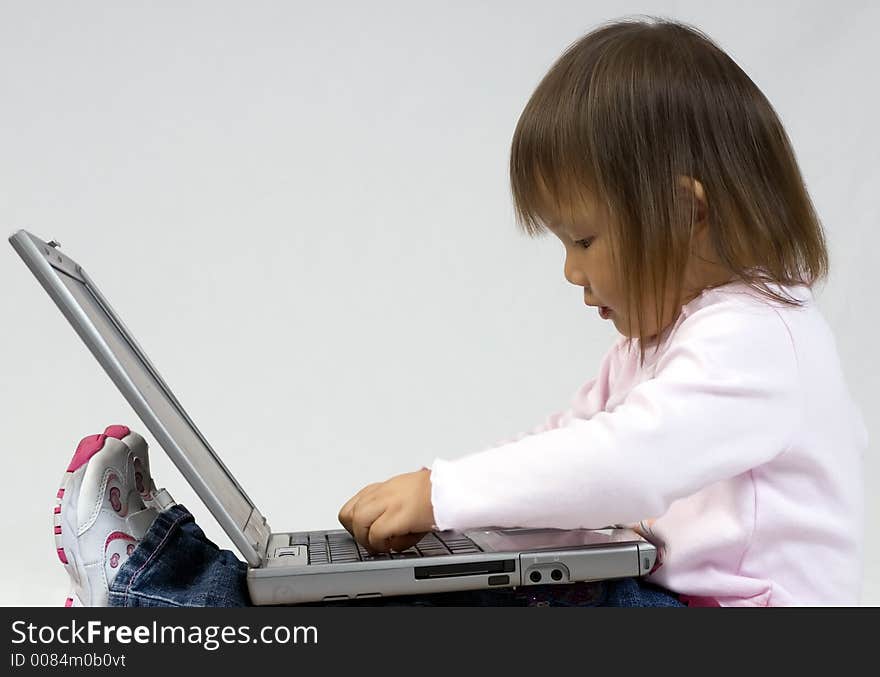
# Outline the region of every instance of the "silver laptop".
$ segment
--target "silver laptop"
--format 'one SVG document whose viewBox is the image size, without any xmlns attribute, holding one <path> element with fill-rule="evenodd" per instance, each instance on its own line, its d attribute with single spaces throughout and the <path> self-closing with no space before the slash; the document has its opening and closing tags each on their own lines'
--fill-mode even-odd
<svg viewBox="0 0 880 677">
<path fill-rule="evenodd" d="M 255 605 L 288 604 L 543 584 L 555 584 L 646 575 L 656 562 L 656 548 L 633 530 L 617 528 L 567 530 L 487 527 L 462 531 L 439 531 L 426 534 L 419 543 L 405 551 L 370 555 L 345 529 L 275 532 L 205 439 L 83 268 L 60 250 L 58 242 L 46 242 L 21 229 L 8 239 L 147 427 L 226 532 L 248 564 L 247 580 L 250 596 Z"/>
</svg>

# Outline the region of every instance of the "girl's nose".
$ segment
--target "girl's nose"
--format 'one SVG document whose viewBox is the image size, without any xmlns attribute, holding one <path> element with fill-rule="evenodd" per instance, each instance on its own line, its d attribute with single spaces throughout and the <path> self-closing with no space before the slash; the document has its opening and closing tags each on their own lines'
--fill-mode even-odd
<svg viewBox="0 0 880 677">
<path fill-rule="evenodd" d="M 587 286 L 585 276 L 582 271 L 576 269 L 567 262 L 566 263 L 564 269 L 564 275 L 567 281 L 573 285 L 585 287 Z"/>
</svg>

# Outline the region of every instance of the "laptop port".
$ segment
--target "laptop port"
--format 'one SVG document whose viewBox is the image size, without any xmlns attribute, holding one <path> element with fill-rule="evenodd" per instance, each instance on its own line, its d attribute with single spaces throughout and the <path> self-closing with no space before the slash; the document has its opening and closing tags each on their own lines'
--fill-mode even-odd
<svg viewBox="0 0 880 677">
<path fill-rule="evenodd" d="M 414 567 L 414 575 L 416 579 L 438 578 L 471 575 L 513 572 L 515 568 L 514 560 L 499 560 L 495 561 L 464 562 L 455 564 Z"/>
</svg>

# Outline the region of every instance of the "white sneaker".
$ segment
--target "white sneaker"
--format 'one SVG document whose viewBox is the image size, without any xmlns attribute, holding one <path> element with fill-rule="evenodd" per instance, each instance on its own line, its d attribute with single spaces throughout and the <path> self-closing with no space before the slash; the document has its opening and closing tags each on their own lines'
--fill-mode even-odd
<svg viewBox="0 0 880 677">
<path fill-rule="evenodd" d="M 128 446 L 134 456 L 134 476 L 135 486 L 141 499 L 147 507 L 151 507 L 161 511 L 176 504 L 165 489 L 157 489 L 150 473 L 147 443 L 143 437 L 126 426 L 115 425 L 106 427 L 104 432 L 105 436 L 118 439 Z"/>
<path fill-rule="evenodd" d="M 163 496 L 166 504 L 174 505 L 166 491 L 157 492 L 148 471 L 147 447 L 142 437 L 123 426 L 109 426 L 103 434 L 89 436 L 81 440 L 64 476 L 54 509 L 53 522 L 57 553 L 72 581 L 72 590 L 64 606 L 107 606 L 109 586 L 123 564 L 132 553 L 149 528 L 161 508 L 156 505 L 156 496 Z M 152 505 L 146 506 L 141 494 L 147 496 Z"/>
</svg>

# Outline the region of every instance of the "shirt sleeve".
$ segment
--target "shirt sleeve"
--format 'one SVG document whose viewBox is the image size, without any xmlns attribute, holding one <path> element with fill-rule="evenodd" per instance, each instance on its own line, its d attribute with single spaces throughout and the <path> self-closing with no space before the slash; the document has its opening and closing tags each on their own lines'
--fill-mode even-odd
<svg viewBox="0 0 880 677">
<path fill-rule="evenodd" d="M 787 326 L 772 307 L 725 301 L 698 309 L 683 320 L 665 352 L 658 358 L 654 376 L 636 385 L 612 411 L 600 411 L 588 419 L 572 416 L 560 426 L 454 460 L 435 459 L 431 469 L 432 501 L 437 529 L 461 529 L 485 526 L 572 528 L 600 528 L 609 524 L 630 523 L 664 514 L 674 500 L 690 495 L 715 482 L 730 478 L 773 459 L 790 445 L 803 410 L 799 393 L 797 360 Z"/>
</svg>

